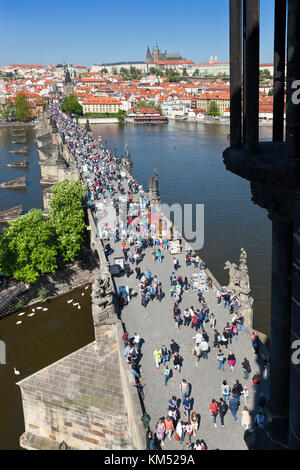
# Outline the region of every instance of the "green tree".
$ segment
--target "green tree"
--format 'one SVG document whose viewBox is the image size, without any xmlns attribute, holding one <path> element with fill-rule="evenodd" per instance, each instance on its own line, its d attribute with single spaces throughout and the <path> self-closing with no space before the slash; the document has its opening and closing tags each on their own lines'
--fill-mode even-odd
<svg viewBox="0 0 300 470">
<path fill-rule="evenodd" d="M 9 228 L 4 228 L 0 236 L 0 269 L 6 276 L 12 276 L 18 280 L 22 280 L 28 283 L 33 283 L 42 275 L 48 273 L 54 273 L 57 268 L 56 258 L 58 253 L 54 230 L 50 222 L 43 215 L 41 210 L 33 209 L 9 224 Z"/>
<path fill-rule="evenodd" d="M 61 107 L 63 111 L 68 113 L 71 114 L 82 115 L 83 113 L 83 109 L 76 96 L 74 93 L 71 94 L 65 97 Z"/>
<path fill-rule="evenodd" d="M 213 101 L 210 101 L 207 113 L 210 116 L 219 116 L 220 114 L 220 112 L 217 104 L 216 101 L 212 100 Z"/>
<path fill-rule="evenodd" d="M 143 100 L 136 103 L 136 107 L 146 108 L 153 109 L 157 110 L 158 111 L 162 114 L 162 110 L 160 105 L 155 104 L 155 103 L 156 102 L 152 101 L 147 102 Z"/>
<path fill-rule="evenodd" d="M 189 75 L 188 74 L 186 68 L 183 68 L 182 75 L 183 76 L 185 77 Z"/>
<path fill-rule="evenodd" d="M 193 76 L 197 76 L 198 78 L 199 74 L 199 69 L 195 69 L 194 73 L 193 71 Z"/>
<path fill-rule="evenodd" d="M 82 183 L 76 180 L 64 180 L 54 184 L 52 190 L 52 198 L 49 204 L 50 208 L 49 215 L 49 219 L 55 229 L 59 251 L 60 255 L 64 261 L 74 261 L 77 257 L 83 245 L 83 238 L 85 227 L 85 215 L 83 207 L 83 198 L 85 194 L 85 189 Z"/>
<path fill-rule="evenodd" d="M 0 105 L 0 117 L 7 120 L 11 117 L 13 109 L 13 108 L 12 104 L 10 100 L 7 100 L 5 104 Z"/>
<path fill-rule="evenodd" d="M 16 94 L 14 106 L 15 106 L 15 114 L 16 120 L 21 121 L 26 121 L 30 120 L 32 115 L 31 113 L 31 109 L 28 98 L 25 94 L 20 92 Z"/>
<path fill-rule="evenodd" d="M 102 75 L 103 74 L 109 73 L 108 72 L 107 68 L 103 68 L 101 71 Z"/>
</svg>

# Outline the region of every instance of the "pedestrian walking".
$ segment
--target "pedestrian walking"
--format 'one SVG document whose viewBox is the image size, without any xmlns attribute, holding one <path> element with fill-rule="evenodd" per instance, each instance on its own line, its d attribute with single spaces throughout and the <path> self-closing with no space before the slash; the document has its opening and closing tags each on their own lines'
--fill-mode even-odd
<svg viewBox="0 0 300 470">
<path fill-rule="evenodd" d="M 243 388 L 239 381 L 240 380 L 236 380 L 236 381 L 232 388 L 232 393 L 236 396 L 240 398 L 240 397 L 243 392 Z"/>
<path fill-rule="evenodd" d="M 217 357 L 218 365 L 218 369 L 223 370 L 224 370 L 224 367 L 225 357 L 220 348 L 218 351 Z"/>
<path fill-rule="evenodd" d="M 226 415 L 228 408 L 228 406 L 226 402 L 223 398 L 220 398 L 219 407 L 219 412 L 221 424 L 221 427 L 224 427 L 224 416 Z"/>
<path fill-rule="evenodd" d="M 192 351 L 192 355 L 194 356 L 196 367 L 197 365 L 198 367 L 202 352 L 201 351 L 201 347 L 200 345 L 196 343 Z"/>
<path fill-rule="evenodd" d="M 165 431 L 166 429 L 164 421 L 161 419 L 159 419 L 156 426 L 156 435 L 159 442 L 163 447 L 164 445 Z"/>
<path fill-rule="evenodd" d="M 166 362 L 169 361 L 169 352 L 166 346 L 164 344 L 161 349 L 162 355 L 162 360 L 164 366 Z"/>
<path fill-rule="evenodd" d="M 136 350 L 139 351 L 141 338 L 135 331 L 133 341 L 136 347 Z"/>
<path fill-rule="evenodd" d="M 251 428 L 251 417 L 247 406 L 245 405 L 243 410 L 242 412 L 241 425 L 247 430 Z"/>
<path fill-rule="evenodd" d="M 190 389 L 188 382 L 187 383 L 186 379 L 182 379 L 181 384 L 180 382 L 180 387 L 179 387 L 181 391 L 182 395 L 182 400 L 183 402 L 185 398 L 188 394 L 189 396 L 189 387 Z"/>
<path fill-rule="evenodd" d="M 212 399 L 212 401 L 209 407 L 213 422 L 215 427 L 217 427 L 216 419 L 218 414 L 218 404 L 215 399 Z"/>
<path fill-rule="evenodd" d="M 164 422 L 165 424 L 165 428 L 166 438 L 167 436 L 170 441 L 171 439 L 171 437 L 174 431 L 174 424 L 172 419 L 168 416 L 168 418 L 167 416 Z"/>
<path fill-rule="evenodd" d="M 175 352 L 173 356 L 173 362 L 174 368 L 180 372 L 181 372 L 181 358 L 178 353 L 179 352 Z"/>
<path fill-rule="evenodd" d="M 178 263 L 179 265 L 177 258 L 174 258 L 173 261 L 173 265 L 176 272 L 178 268 Z"/>
<path fill-rule="evenodd" d="M 229 402 L 229 408 L 233 417 L 234 421 L 237 422 L 237 419 L 236 414 L 238 410 L 240 402 L 238 398 L 233 393 L 232 397 Z"/>
<path fill-rule="evenodd" d="M 190 420 L 193 427 L 193 436 L 196 436 L 197 432 L 199 428 L 199 415 L 194 411 L 191 413 Z"/>
<path fill-rule="evenodd" d="M 221 389 L 222 396 L 224 400 L 224 401 L 229 400 L 230 393 L 230 389 L 229 385 L 228 385 L 226 380 L 224 380 L 222 384 Z"/>
<path fill-rule="evenodd" d="M 235 355 L 231 352 L 233 351 L 230 351 L 227 359 L 232 372 L 234 372 L 234 366 L 236 362 L 236 360 Z"/>
<path fill-rule="evenodd" d="M 245 386 L 243 390 L 244 405 L 247 406 L 247 401 L 249 397 L 249 392 L 246 386 Z"/>
<path fill-rule="evenodd" d="M 248 380 L 249 375 L 251 371 L 251 367 L 249 362 L 247 358 L 244 358 L 243 362 L 242 363 L 242 368 L 245 381 L 246 380 Z"/>
<path fill-rule="evenodd" d="M 165 364 L 164 369 L 164 385 L 167 386 L 167 383 L 170 376 L 170 372 L 171 372 L 167 364 Z"/>
<path fill-rule="evenodd" d="M 208 359 L 208 352 L 209 346 L 207 341 L 203 338 L 200 344 L 201 354 L 203 358 L 204 359 Z"/>
<path fill-rule="evenodd" d="M 183 401 L 184 414 L 189 418 L 191 409 L 191 399 L 189 395 L 186 395 Z"/>
<path fill-rule="evenodd" d="M 153 356 L 155 360 L 157 370 L 159 370 L 159 368 L 162 358 L 162 353 L 160 348 L 156 348 L 153 352 Z"/>
</svg>

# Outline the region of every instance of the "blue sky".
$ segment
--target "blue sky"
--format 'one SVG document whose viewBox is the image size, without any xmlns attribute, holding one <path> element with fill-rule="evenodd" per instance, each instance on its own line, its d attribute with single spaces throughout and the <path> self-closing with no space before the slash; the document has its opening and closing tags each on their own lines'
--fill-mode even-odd
<svg viewBox="0 0 300 470">
<path fill-rule="evenodd" d="M 208 61 L 211 55 L 217 56 L 219 61 L 228 61 L 228 27 L 229 0 L 192 0 L 188 2 L 176 0 L 126 0 L 97 1 L 61 0 L 43 1 L 29 0 L 16 0 L 12 2 L 4 2 L 1 8 L 0 28 L 1 32 L 0 65 L 6 65 L 11 63 L 56 64 L 65 61 L 78 65 L 129 60 L 144 60 L 147 46 L 152 47 L 157 40 L 161 50 L 172 52 L 180 52 L 183 57 L 199 62 Z M 274 0 L 261 0 L 261 62 L 273 62 L 272 46 L 273 38 L 273 16 Z"/>
</svg>

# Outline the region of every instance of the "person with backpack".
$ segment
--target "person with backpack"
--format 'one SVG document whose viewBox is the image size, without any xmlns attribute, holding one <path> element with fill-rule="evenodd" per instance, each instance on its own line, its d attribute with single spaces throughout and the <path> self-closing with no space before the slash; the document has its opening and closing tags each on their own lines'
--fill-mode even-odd
<svg viewBox="0 0 300 470">
<path fill-rule="evenodd" d="M 218 353 L 216 357 L 217 357 L 218 365 L 218 369 L 223 370 L 224 372 L 224 367 L 225 357 L 220 348 L 218 352 Z"/>
<path fill-rule="evenodd" d="M 240 380 L 236 380 L 236 381 L 233 387 L 232 388 L 232 393 L 236 396 L 240 397 L 240 396 L 243 392 L 243 388 L 239 381 Z"/>
<path fill-rule="evenodd" d="M 226 415 L 228 408 L 228 406 L 226 402 L 223 398 L 220 398 L 219 407 L 219 416 L 220 414 L 221 427 L 224 427 L 224 416 Z"/>
<path fill-rule="evenodd" d="M 230 393 L 230 389 L 229 385 L 228 385 L 226 380 L 224 380 L 221 387 L 221 390 L 224 401 L 229 400 Z"/>
<path fill-rule="evenodd" d="M 224 330 L 226 334 L 226 336 L 228 340 L 229 344 L 232 344 L 232 325 L 231 327 L 228 321 L 226 325 L 224 328 Z"/>
</svg>

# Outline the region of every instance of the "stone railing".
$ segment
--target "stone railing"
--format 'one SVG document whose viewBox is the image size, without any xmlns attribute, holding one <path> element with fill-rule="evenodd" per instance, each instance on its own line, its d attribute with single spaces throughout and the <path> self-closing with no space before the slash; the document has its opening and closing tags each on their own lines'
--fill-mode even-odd
<svg viewBox="0 0 300 470">
<path fill-rule="evenodd" d="M 118 318 L 116 312 L 114 312 L 113 317 L 111 315 L 107 315 L 106 319 L 102 322 L 109 324 L 113 323 L 116 329 L 116 339 L 118 347 L 119 358 L 125 401 L 127 405 L 126 407 L 128 414 L 129 434 L 131 435 L 134 445 L 137 450 L 142 450 L 146 449 L 146 435 L 144 427 L 141 421 L 143 413 L 138 393 L 133 376 L 130 372 L 124 356 L 123 355 L 124 345 L 122 339 L 121 339 L 124 332 L 121 321 Z M 98 236 L 97 229 L 91 209 L 89 207 L 87 210 L 89 226 L 91 249 L 93 253 L 97 252 L 99 258 L 100 270 L 101 272 L 101 267 L 107 267 L 107 275 L 111 286 L 114 286 L 114 292 L 116 295 L 116 289 L 114 281 L 109 271 L 109 263 L 106 258 L 102 241 Z"/>
</svg>

